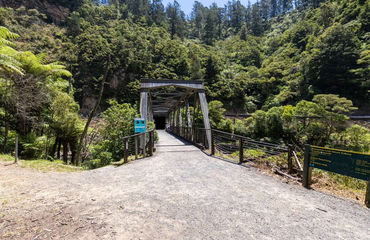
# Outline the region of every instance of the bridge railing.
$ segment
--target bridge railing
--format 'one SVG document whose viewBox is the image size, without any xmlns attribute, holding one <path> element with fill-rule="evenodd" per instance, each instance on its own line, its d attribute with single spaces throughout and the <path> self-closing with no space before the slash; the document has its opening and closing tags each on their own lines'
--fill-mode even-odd
<svg viewBox="0 0 370 240">
<path fill-rule="evenodd" d="M 190 142 L 203 149 L 208 149 L 209 154 L 231 159 L 236 160 L 240 163 L 277 156 L 281 158 L 286 158 L 286 163 L 288 172 L 293 172 L 293 158 L 294 154 L 292 146 L 285 146 L 259 141 L 257 141 L 247 137 L 235 134 L 225 132 L 213 129 L 196 128 L 178 127 L 171 127 L 166 130 Z M 208 146 L 207 139 L 207 131 L 211 131 L 211 146 Z"/>
<path fill-rule="evenodd" d="M 123 138 L 124 150 L 124 163 L 127 163 L 130 157 L 134 157 L 134 159 L 138 159 L 139 157 L 143 157 L 152 156 L 154 151 L 154 140 L 155 142 L 154 134 L 154 130 L 153 130 L 142 133 L 141 133 L 129 136 Z"/>
</svg>

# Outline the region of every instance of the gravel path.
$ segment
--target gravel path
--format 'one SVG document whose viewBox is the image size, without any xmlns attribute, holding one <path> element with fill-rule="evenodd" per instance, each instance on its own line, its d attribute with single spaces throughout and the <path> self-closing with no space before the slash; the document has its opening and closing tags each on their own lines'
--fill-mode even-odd
<svg viewBox="0 0 370 240">
<path fill-rule="evenodd" d="M 223 239 L 370 239 L 370 210 L 353 202 L 341 199 L 294 185 L 283 183 L 277 179 L 259 173 L 256 169 L 240 166 L 209 157 L 191 145 L 187 145 L 165 132 L 159 132 L 160 141 L 157 146 L 157 152 L 154 157 L 136 161 L 120 167 L 110 167 L 78 173 L 41 173 L 26 169 L 0 166 L 0 239 Z"/>
</svg>

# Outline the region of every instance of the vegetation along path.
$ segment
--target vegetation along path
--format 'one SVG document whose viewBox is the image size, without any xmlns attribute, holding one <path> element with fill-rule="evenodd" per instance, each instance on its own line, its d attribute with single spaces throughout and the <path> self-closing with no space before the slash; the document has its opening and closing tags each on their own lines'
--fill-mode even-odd
<svg viewBox="0 0 370 240">
<path fill-rule="evenodd" d="M 229 163 L 207 156 L 193 146 L 185 144 L 174 137 L 164 132 L 159 132 L 160 138 L 155 156 L 119 167 L 107 167 L 92 171 L 72 173 L 41 173 L 30 170 L 0 165 L 0 199 L 2 203 L 0 215 L 0 239 L 7 239 L 236 239 L 367 239 L 370 234 L 370 211 L 355 203 L 314 191 L 310 191 L 298 186 L 283 183 L 276 179 L 261 174 L 254 169 Z"/>
</svg>

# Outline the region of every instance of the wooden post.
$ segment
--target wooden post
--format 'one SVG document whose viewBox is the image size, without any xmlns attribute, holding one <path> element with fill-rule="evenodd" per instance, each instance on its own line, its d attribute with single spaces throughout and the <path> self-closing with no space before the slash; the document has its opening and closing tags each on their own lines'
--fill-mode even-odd
<svg viewBox="0 0 370 240">
<path fill-rule="evenodd" d="M 243 142 L 243 138 L 240 138 L 239 143 L 239 164 L 242 164 L 244 161 L 244 153 Z"/>
<path fill-rule="evenodd" d="M 303 178 L 303 182 L 302 180 L 303 187 L 308 188 L 309 190 L 311 183 L 312 168 L 310 166 L 311 151 L 311 147 L 309 145 L 305 145 L 304 161 Z"/>
<path fill-rule="evenodd" d="M 16 133 L 15 146 L 15 163 L 18 163 L 18 146 L 19 138 L 18 133 Z"/>
<path fill-rule="evenodd" d="M 134 138 L 135 144 L 135 159 L 138 159 L 138 138 L 137 134 Z"/>
<path fill-rule="evenodd" d="M 191 141 L 192 140 L 190 134 L 189 134 L 191 130 L 192 126 L 191 118 L 189 102 L 190 101 L 186 100 L 186 109 L 187 123 L 186 138 Z"/>
<path fill-rule="evenodd" d="M 124 163 L 127 163 L 128 161 L 128 139 L 126 138 L 124 138 Z"/>
<path fill-rule="evenodd" d="M 367 184 L 367 188 L 365 198 L 365 204 L 369 209 L 370 207 L 370 176 Z"/>
<path fill-rule="evenodd" d="M 149 139 L 150 137 L 149 142 L 149 155 L 152 156 L 153 156 L 154 148 L 154 138 L 153 134 L 154 136 L 154 131 L 151 131 L 149 134 Z"/>
<path fill-rule="evenodd" d="M 215 155 L 215 143 L 214 134 L 212 134 L 211 141 L 211 155 Z"/>
<path fill-rule="evenodd" d="M 178 134 L 178 136 L 182 137 L 182 124 L 183 126 L 182 122 L 182 118 L 181 105 L 178 109 L 178 121 L 179 125 L 178 123 L 179 130 L 177 134 Z"/>
<path fill-rule="evenodd" d="M 293 169 L 293 161 L 292 163 L 293 150 L 291 145 L 288 145 L 288 173 L 292 173 Z"/>
<path fill-rule="evenodd" d="M 147 134 L 145 133 L 144 132 L 142 139 L 143 137 L 143 157 L 145 158 L 147 155 L 146 142 L 147 138 Z"/>
</svg>

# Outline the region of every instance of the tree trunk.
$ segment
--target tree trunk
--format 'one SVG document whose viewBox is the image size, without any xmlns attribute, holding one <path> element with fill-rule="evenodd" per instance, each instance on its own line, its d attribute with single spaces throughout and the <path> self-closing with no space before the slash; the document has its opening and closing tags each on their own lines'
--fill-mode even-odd
<svg viewBox="0 0 370 240">
<path fill-rule="evenodd" d="M 100 104 L 102 96 L 104 91 L 104 87 L 109 71 L 110 62 L 111 60 L 109 55 L 106 69 L 106 71 L 104 75 L 101 83 L 99 95 L 94 107 L 90 113 L 83 132 L 80 137 L 79 143 L 76 155 L 76 165 L 79 165 L 81 160 L 81 153 L 83 146 L 85 137 L 86 137 L 88 130 L 90 124 L 96 112 L 98 107 Z"/>
<path fill-rule="evenodd" d="M 56 136 L 55 141 L 52 148 L 50 155 L 53 159 L 55 156 L 55 155 L 57 148 L 59 140 L 59 137 L 57 137 Z"/>
<path fill-rule="evenodd" d="M 7 149 L 8 134 L 9 130 L 9 126 L 6 122 L 5 124 L 4 133 L 3 148 L 3 152 L 6 153 Z"/>
<path fill-rule="evenodd" d="M 77 165 L 76 160 L 77 143 L 77 138 L 73 138 L 73 140 L 72 138 L 70 142 L 71 154 L 71 162 L 73 165 Z"/>
<path fill-rule="evenodd" d="M 66 164 L 68 164 L 68 151 L 69 153 L 68 141 L 65 139 L 62 140 L 63 148 L 63 162 Z"/>
<path fill-rule="evenodd" d="M 57 159 L 60 159 L 60 154 L 62 142 L 62 139 L 60 138 L 59 137 L 58 142 L 57 157 Z"/>
<path fill-rule="evenodd" d="M 49 139 L 47 135 L 46 137 L 46 144 L 45 148 L 46 146 L 45 153 L 45 159 L 48 160 L 49 158 L 48 159 L 49 155 Z"/>
</svg>

